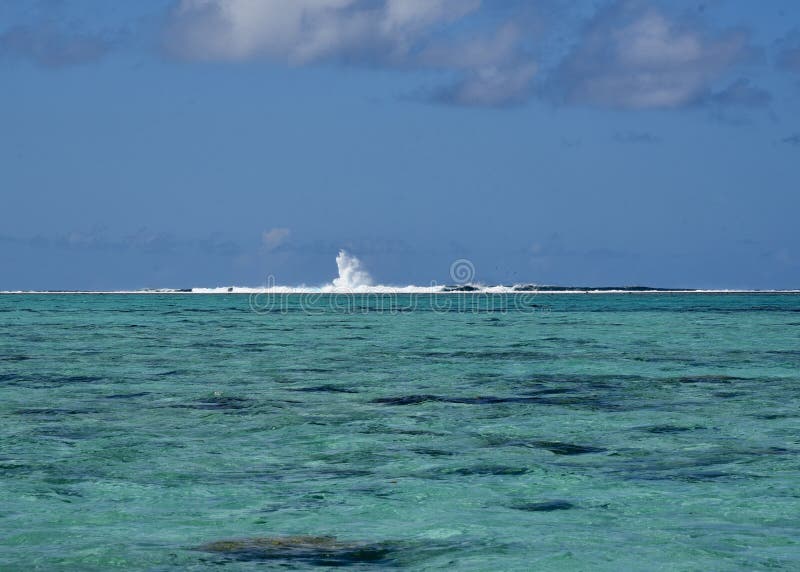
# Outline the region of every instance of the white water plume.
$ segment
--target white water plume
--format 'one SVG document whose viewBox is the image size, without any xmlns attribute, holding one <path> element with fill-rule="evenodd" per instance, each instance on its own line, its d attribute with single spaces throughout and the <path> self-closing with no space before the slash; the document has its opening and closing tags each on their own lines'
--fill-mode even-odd
<svg viewBox="0 0 800 572">
<path fill-rule="evenodd" d="M 338 276 L 330 282 L 317 286 L 297 285 L 293 286 L 277 284 L 273 275 L 269 276 L 265 285 L 258 287 L 230 286 L 179 288 L 155 288 L 143 290 L 91 291 L 38 291 L 46 293 L 78 294 L 83 293 L 179 294 L 308 294 L 371 294 L 562 294 L 655 294 L 668 292 L 687 293 L 741 293 L 760 292 L 800 294 L 800 290 L 737 290 L 723 289 L 715 290 L 667 289 L 632 287 L 541 287 L 534 284 L 486 285 L 474 282 L 475 270 L 473 263 L 466 259 L 458 259 L 451 265 L 450 275 L 455 284 L 451 286 L 442 285 L 432 282 L 428 285 L 393 285 L 375 284 L 372 277 L 358 258 L 344 250 L 340 250 L 336 258 Z M 37 291 L 0 291 L 0 293 L 34 293 Z"/>
<path fill-rule="evenodd" d="M 338 270 L 338 277 L 333 280 L 333 286 L 337 289 L 352 290 L 372 286 L 373 282 L 372 278 L 368 272 L 364 269 L 360 260 L 344 250 L 340 250 L 336 258 Z"/>
</svg>

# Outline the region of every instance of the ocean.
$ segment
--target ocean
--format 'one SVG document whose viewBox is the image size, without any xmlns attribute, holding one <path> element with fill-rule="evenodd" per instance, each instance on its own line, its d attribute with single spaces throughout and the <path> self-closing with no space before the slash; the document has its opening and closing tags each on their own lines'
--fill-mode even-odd
<svg viewBox="0 0 800 572">
<path fill-rule="evenodd" d="M 346 566 L 354 569 L 563 570 L 800 570 L 800 295 L 753 293 L 458 293 L 442 294 L 190 294 L 0 294 L 0 570 L 302 570 Z"/>
</svg>

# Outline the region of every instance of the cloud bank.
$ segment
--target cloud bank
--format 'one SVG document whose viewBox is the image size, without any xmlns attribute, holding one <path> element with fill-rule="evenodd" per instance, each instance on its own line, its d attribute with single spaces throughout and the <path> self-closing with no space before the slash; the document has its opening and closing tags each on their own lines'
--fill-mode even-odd
<svg viewBox="0 0 800 572">
<path fill-rule="evenodd" d="M 292 0 L 181 0 L 173 12 L 168 30 L 166 44 L 169 53 L 183 59 L 205 61 L 241 61 L 261 59 L 296 66 L 333 62 L 345 64 L 411 70 L 438 70 L 452 74 L 451 83 L 433 92 L 433 100 L 466 105 L 501 106 L 524 101 L 529 95 L 531 83 L 537 71 L 537 65 L 523 54 L 522 32 L 509 23 L 494 30 L 474 32 L 456 39 L 448 38 L 448 27 L 476 13 L 481 6 L 481 0 Z"/>
<path fill-rule="evenodd" d="M 265 231 L 262 234 L 262 244 L 267 251 L 272 251 L 283 245 L 290 235 L 290 230 L 287 228 L 280 228 L 276 227 Z"/>
<path fill-rule="evenodd" d="M 508 17 L 493 29 L 473 29 L 468 33 L 454 32 L 484 7 L 479 0 L 233 0 L 180 0 L 173 12 L 168 32 L 168 48 L 173 55 L 190 60 L 233 61 L 264 59 L 296 66 L 326 62 L 405 69 L 439 70 L 450 74 L 451 82 L 432 91 L 432 100 L 457 105 L 502 106 L 522 103 L 536 95 L 546 95 L 558 104 L 624 109 L 678 108 L 699 104 L 758 106 L 768 104 L 769 94 L 743 79 L 719 91 L 718 85 L 732 69 L 752 54 L 748 33 L 742 30 L 710 31 L 696 21 L 670 14 L 656 3 L 633 0 L 610 1 L 600 7 L 562 59 L 552 69 L 543 70 L 528 48 L 536 38 L 532 30 Z"/>
<path fill-rule="evenodd" d="M 190 59 L 235 61 L 263 57 L 298 65 L 328 60 L 380 61 L 384 63 L 403 62 L 413 50 L 421 36 L 434 27 L 454 21 L 479 8 L 479 0 L 387 0 L 380 2 L 357 0 L 198 0 L 181 0 L 173 14 L 169 47 L 177 54 Z"/>
<path fill-rule="evenodd" d="M 654 4 L 635 1 L 619 1 L 601 8 L 591 20 L 578 42 L 555 70 L 552 86 L 556 100 L 562 103 L 621 109 L 677 108 L 692 105 L 706 97 L 715 83 L 751 53 L 748 34 L 743 31 L 709 32 L 696 23 L 670 16 Z"/>
<path fill-rule="evenodd" d="M 554 29 L 562 23 L 572 21 L 567 15 L 575 7 L 558 1 L 493 3 L 488 0 L 174 0 L 162 28 L 165 53 L 178 61 L 223 62 L 265 61 L 286 66 L 344 65 L 396 70 L 431 72 L 435 84 L 417 91 L 427 100 L 450 105 L 494 107 L 520 105 L 536 97 L 560 105 L 634 110 L 682 108 L 696 106 L 753 108 L 769 106 L 772 94 L 734 72 L 754 54 L 746 29 L 714 30 L 695 17 L 676 12 L 674 3 L 638 0 L 605 0 L 590 14 L 581 16 L 568 31 Z M 24 59 L 42 67 L 57 68 L 87 63 L 104 57 L 115 45 L 106 36 L 56 23 L 48 16 L 35 22 L 0 30 L 0 57 Z M 776 42 L 776 64 L 789 72 L 800 72 L 800 30 Z M 549 28 L 536 14 L 551 11 Z"/>
</svg>

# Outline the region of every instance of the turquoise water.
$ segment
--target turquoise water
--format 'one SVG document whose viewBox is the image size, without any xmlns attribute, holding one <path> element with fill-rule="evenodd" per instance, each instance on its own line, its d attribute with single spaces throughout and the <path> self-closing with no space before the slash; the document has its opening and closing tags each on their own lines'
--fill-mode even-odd
<svg viewBox="0 0 800 572">
<path fill-rule="evenodd" d="M 511 296 L 469 298 L 447 311 L 439 297 L 402 298 L 395 303 L 405 311 L 388 312 L 389 298 L 317 297 L 310 301 L 291 295 L 270 312 L 253 313 L 247 295 L 0 295 L 0 570 L 195 570 L 306 569 L 345 565 L 358 569 L 561 570 L 740 570 L 800 567 L 800 295 L 631 294 L 627 295 L 541 295 L 517 305 Z M 279 538 L 297 536 L 336 536 L 332 539 Z"/>
</svg>

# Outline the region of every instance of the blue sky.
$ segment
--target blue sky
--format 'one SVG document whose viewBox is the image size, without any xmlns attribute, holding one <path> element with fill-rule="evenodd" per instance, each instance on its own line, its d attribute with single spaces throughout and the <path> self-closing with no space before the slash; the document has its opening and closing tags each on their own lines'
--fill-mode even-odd
<svg viewBox="0 0 800 572">
<path fill-rule="evenodd" d="M 452 260 L 470 258 L 481 282 L 755 288 L 800 288 L 800 4 L 792 0 L 672 2 L 609 1 L 365 0 L 143 0 L 136 2 L 8 0 L 0 4 L 0 289 L 181 287 L 263 283 L 270 274 L 281 284 L 321 284 L 336 275 L 335 254 L 344 247 L 361 258 L 379 283 L 446 283 Z"/>
</svg>

